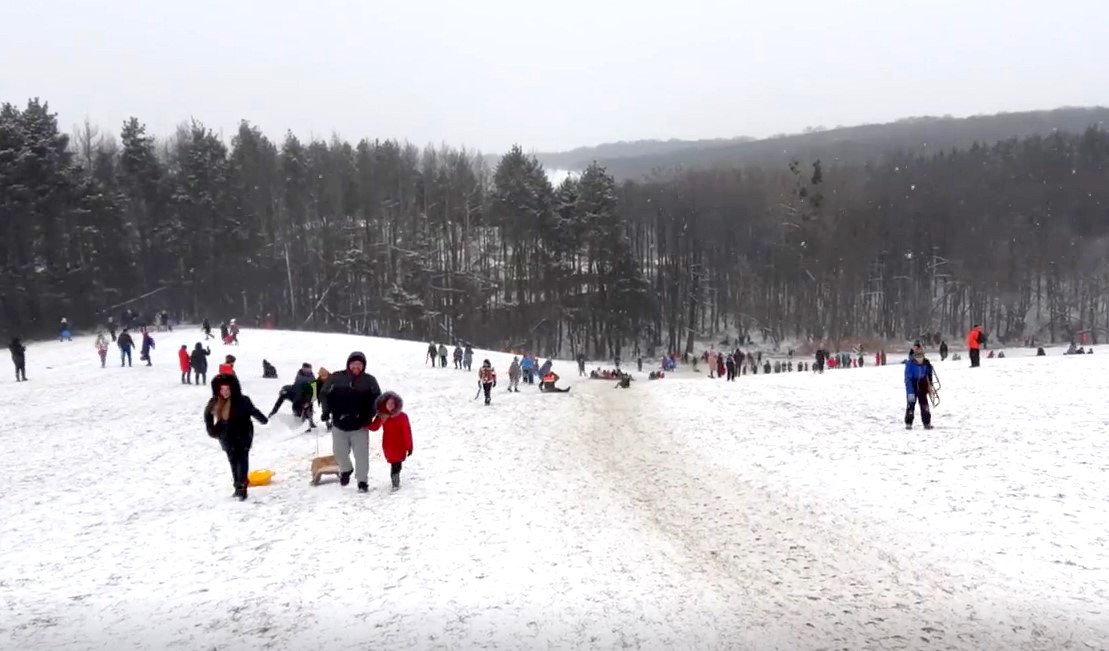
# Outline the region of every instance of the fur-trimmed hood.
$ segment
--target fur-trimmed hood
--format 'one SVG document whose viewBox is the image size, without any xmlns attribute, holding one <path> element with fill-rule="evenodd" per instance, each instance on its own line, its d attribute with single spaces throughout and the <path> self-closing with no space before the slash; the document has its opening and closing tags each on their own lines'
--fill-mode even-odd
<svg viewBox="0 0 1109 651">
<path fill-rule="evenodd" d="M 396 393 L 392 391 L 385 391 L 376 401 L 375 408 L 378 413 L 387 413 L 391 416 L 402 412 L 404 406 L 403 399 Z M 396 402 L 396 407 L 394 411 L 390 413 L 385 411 L 385 407 L 386 403 L 389 398 L 393 398 Z"/>
<path fill-rule="evenodd" d="M 218 374 L 211 382 L 212 395 L 215 397 L 219 395 L 219 387 L 225 385 L 231 386 L 231 398 L 236 399 L 242 396 L 242 390 L 241 385 L 237 377 L 233 374 Z"/>
</svg>

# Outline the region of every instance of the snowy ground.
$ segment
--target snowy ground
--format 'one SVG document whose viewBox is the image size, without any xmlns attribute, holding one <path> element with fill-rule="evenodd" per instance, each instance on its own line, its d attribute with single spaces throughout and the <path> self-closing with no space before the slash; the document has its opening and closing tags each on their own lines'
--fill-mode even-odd
<svg viewBox="0 0 1109 651">
<path fill-rule="evenodd" d="M 202 429 L 200 413 L 210 391 L 178 384 L 175 348 L 198 337 L 160 334 L 153 368 L 101 369 L 89 339 L 29 346 L 28 384 L 6 383 L 0 491 L 0 648 L 7 649 L 633 648 L 654 649 L 1109 649 L 1109 500 L 1104 489 L 1109 355 L 988 360 L 973 372 L 961 361 L 938 365 L 943 387 L 934 431 L 903 431 L 901 366 L 741 378 L 732 384 L 686 373 L 619 391 L 610 382 L 575 380 L 569 363 L 556 367 L 574 388 L 569 395 L 497 394 L 491 409 L 472 400 L 477 384 L 472 374 L 423 367 L 424 344 L 331 335 L 246 331 L 236 353 L 245 390 L 265 412 L 301 361 L 340 369 L 350 350 L 364 350 L 383 388 L 401 392 L 412 420 L 416 447 L 398 494 L 388 492 L 388 470 L 372 434 L 371 492 L 308 483 L 308 461 L 316 452 L 315 435 L 299 433 L 289 413 L 257 431 L 251 467 L 275 469 L 275 484 L 253 490 L 247 503 L 234 502 L 225 457 Z M 281 380 L 260 379 L 263 356 L 276 363 Z M 490 355 L 503 376 L 509 356 Z M 212 367 L 228 349 L 215 346 Z"/>
</svg>

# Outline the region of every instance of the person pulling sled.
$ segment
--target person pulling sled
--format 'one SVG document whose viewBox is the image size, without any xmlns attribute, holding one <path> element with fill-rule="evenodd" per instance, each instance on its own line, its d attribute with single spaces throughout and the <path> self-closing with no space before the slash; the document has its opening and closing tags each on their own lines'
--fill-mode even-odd
<svg viewBox="0 0 1109 651">
<path fill-rule="evenodd" d="M 919 404 L 922 422 L 926 430 L 932 430 L 930 402 L 936 394 L 934 383 L 935 373 L 931 362 L 926 358 L 922 346 L 918 343 L 914 345 L 909 358 L 906 362 L 904 376 L 907 404 L 905 419 L 906 429 L 911 430 L 914 422 L 916 406 Z"/>
</svg>

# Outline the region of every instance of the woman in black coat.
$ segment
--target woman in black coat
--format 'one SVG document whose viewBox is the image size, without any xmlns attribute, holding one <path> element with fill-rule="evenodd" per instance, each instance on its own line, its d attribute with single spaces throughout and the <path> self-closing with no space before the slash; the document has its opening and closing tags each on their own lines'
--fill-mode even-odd
<svg viewBox="0 0 1109 651">
<path fill-rule="evenodd" d="M 228 458 L 232 473 L 235 490 L 234 496 L 241 500 L 246 500 L 249 468 L 249 454 L 253 438 L 253 428 L 252 417 L 264 425 L 268 423 L 268 419 L 253 404 L 249 397 L 243 395 L 238 379 L 233 375 L 221 375 L 216 376 L 211 383 L 213 394 L 204 411 L 205 426 L 209 436 L 218 439 Z"/>
<path fill-rule="evenodd" d="M 190 356 L 190 366 L 195 376 L 195 383 L 199 386 L 207 382 L 206 378 L 208 366 L 208 357 L 211 351 L 202 347 L 201 343 L 197 342 Z"/>
</svg>

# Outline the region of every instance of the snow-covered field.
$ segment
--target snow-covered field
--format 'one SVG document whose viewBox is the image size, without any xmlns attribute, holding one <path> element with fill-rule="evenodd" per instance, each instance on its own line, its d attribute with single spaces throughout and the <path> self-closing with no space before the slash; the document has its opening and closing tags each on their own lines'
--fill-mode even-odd
<svg viewBox="0 0 1109 651">
<path fill-rule="evenodd" d="M 211 391 L 179 384 L 175 348 L 199 338 L 194 332 L 156 335 L 155 367 L 101 369 L 90 339 L 28 346 L 28 383 L 6 382 L 0 481 L 0 649 L 640 648 L 647 649 L 1109 649 L 1109 494 L 1106 490 L 1109 355 L 987 360 L 975 371 L 956 361 L 938 365 L 943 387 L 933 431 L 904 431 L 902 366 L 748 377 L 731 384 L 687 372 L 615 391 L 611 382 L 574 380 L 572 364 L 555 365 L 574 390 L 566 395 L 497 392 L 492 408 L 474 400 L 474 375 L 423 366 L 425 344 L 317 334 L 245 331 L 235 353 L 245 390 L 265 412 L 302 361 L 338 370 L 351 350 L 363 350 L 381 386 L 402 393 L 413 425 L 416 453 L 405 466 L 402 490 L 392 495 L 378 440 L 371 433 L 371 492 L 308 483 L 308 462 L 316 454 L 316 437 L 295 427 L 287 403 L 281 417 L 256 431 L 252 467 L 276 470 L 274 485 L 252 489 L 248 502 L 234 501 L 225 456 L 203 430 L 200 413 Z M 263 356 L 278 366 L 280 380 L 260 379 Z M 492 354 L 503 379 L 509 356 Z M 214 346 L 212 369 L 229 348 Z"/>
</svg>

